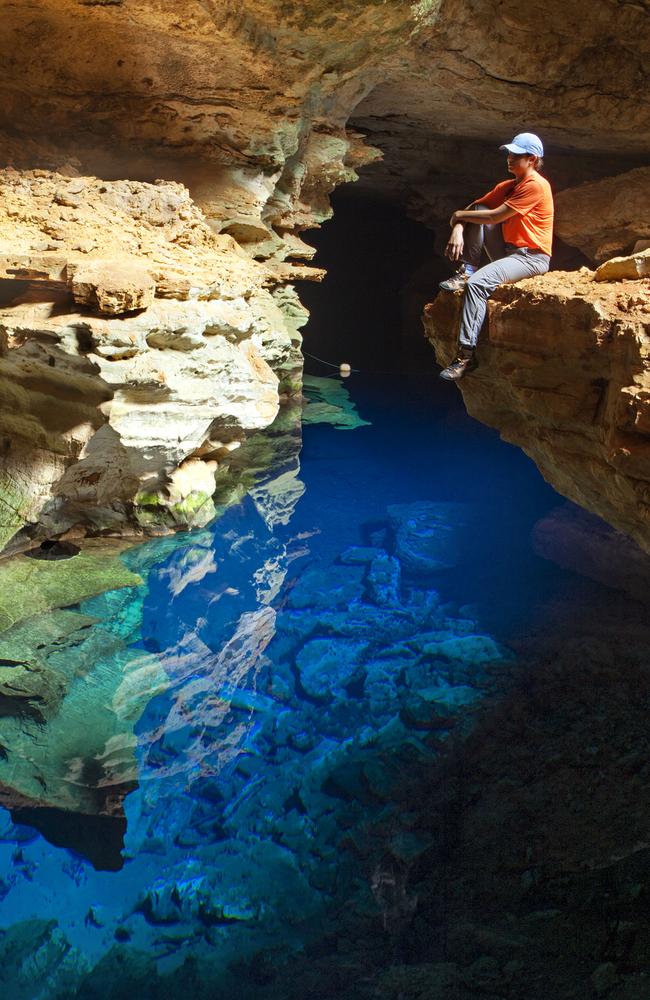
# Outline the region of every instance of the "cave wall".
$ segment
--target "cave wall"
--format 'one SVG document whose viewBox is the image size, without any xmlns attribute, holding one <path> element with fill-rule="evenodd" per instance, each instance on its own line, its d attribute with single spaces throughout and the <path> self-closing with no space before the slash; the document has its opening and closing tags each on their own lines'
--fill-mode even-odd
<svg viewBox="0 0 650 1000">
<path fill-rule="evenodd" d="M 590 259 L 629 249 L 648 233 L 642 172 L 650 144 L 648 3 L 599 0 L 595 3 L 428 0 L 295 0 L 191 1 L 181 7 L 168 0 L 35 0 L 7 6 L 0 27 L 0 117 L 5 165 L 0 241 L 0 274 L 15 287 L 0 318 L 0 400 L 4 438 L 0 475 L 0 542 L 69 530 L 156 531 L 199 523 L 210 515 L 209 492 L 216 468 L 250 431 L 270 423 L 282 397 L 299 391 L 299 329 L 306 317 L 292 284 L 296 279 L 321 279 L 302 233 L 330 216 L 329 193 L 360 175 L 368 193 L 405 204 L 410 214 L 439 232 L 449 211 L 503 174 L 498 144 L 525 127 L 541 132 L 547 145 L 549 178 L 567 196 L 558 198 L 558 233 Z M 249 413 L 233 412 L 209 394 L 184 448 L 174 441 L 174 421 L 193 420 L 177 364 L 183 356 L 190 367 L 224 375 L 223 392 L 238 397 L 243 364 Z M 616 218 L 606 222 L 615 239 L 603 238 L 603 209 L 616 204 Z M 204 332 L 188 349 L 187 327 L 199 322 Z M 125 431 L 140 421 L 152 442 Z M 127 258 L 136 282 L 115 274 Z M 205 275 L 211 268 L 229 277 L 216 282 Z M 62 399 L 68 418 L 52 421 Z M 186 283 L 178 281 L 183 267 L 192 273 Z"/>
<path fill-rule="evenodd" d="M 504 439 L 524 449 L 555 489 L 637 541 L 640 547 L 650 553 L 650 397 L 648 371 L 650 367 L 650 278 L 600 282 L 588 268 L 572 273 L 556 272 L 498 288 L 488 305 L 488 321 L 477 350 L 478 368 L 459 383 L 469 414 L 499 430 Z M 442 292 L 425 310 L 425 328 L 440 363 L 448 364 L 456 354 L 456 332 L 460 317 L 462 294 Z"/>
</svg>

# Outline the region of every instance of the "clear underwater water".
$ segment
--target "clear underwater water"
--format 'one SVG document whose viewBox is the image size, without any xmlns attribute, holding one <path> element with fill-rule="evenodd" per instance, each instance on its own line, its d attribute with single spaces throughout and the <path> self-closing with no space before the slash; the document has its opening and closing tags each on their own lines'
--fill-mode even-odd
<svg viewBox="0 0 650 1000">
<path fill-rule="evenodd" d="M 131 705 L 124 728 L 124 825 L 117 802 L 113 817 L 89 826 L 54 815 L 44 833 L 0 810 L 0 979 L 7 997 L 177 996 L 182 988 L 197 996 L 421 996 L 402 987 L 333 983 L 292 993 L 291 955 L 330 953 L 339 961 L 366 934 L 392 963 L 423 961 L 428 933 L 417 926 L 423 906 L 430 926 L 445 924 L 445 907 L 411 888 L 449 862 L 453 830 L 442 838 L 435 819 L 423 809 L 431 774 L 458 741 L 470 740 L 478 708 L 500 698 L 504 680 L 521 671 L 522 637 L 567 624 L 548 610 L 558 602 L 569 616 L 612 604 L 604 590 L 535 556 L 530 541 L 534 523 L 560 501 L 526 457 L 467 416 L 455 388 L 437 384 L 434 370 L 423 375 L 355 376 L 345 384 L 365 425 L 343 431 L 325 423 L 304 426 L 300 453 L 269 472 L 250 494 L 205 530 L 136 547 L 121 558 L 145 578 L 145 585 L 89 599 L 77 608 L 123 641 L 132 658 L 120 663 L 128 683 L 112 706 Z M 536 992 L 479 992 L 480 996 L 537 996 Z M 433 992 L 426 996 L 465 997 L 465 992 Z"/>
</svg>

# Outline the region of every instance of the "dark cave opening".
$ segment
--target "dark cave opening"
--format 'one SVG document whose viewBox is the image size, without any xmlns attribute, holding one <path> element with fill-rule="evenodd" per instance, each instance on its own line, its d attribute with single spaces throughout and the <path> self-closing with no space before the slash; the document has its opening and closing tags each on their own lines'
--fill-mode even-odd
<svg viewBox="0 0 650 1000">
<path fill-rule="evenodd" d="M 436 293 L 438 281 L 450 273 L 451 267 L 434 251 L 435 233 L 407 216 L 403 207 L 379 198 L 344 190 L 333 195 L 334 218 L 306 235 L 306 240 L 318 250 L 314 263 L 328 272 L 322 283 L 303 282 L 298 289 L 301 299 L 312 315 L 303 333 L 306 371 L 321 375 L 333 372 L 326 362 L 338 369 L 340 362 L 348 362 L 353 368 L 365 373 L 411 371 L 435 364 L 435 355 L 424 337 L 420 318 L 423 306 Z"/>
</svg>

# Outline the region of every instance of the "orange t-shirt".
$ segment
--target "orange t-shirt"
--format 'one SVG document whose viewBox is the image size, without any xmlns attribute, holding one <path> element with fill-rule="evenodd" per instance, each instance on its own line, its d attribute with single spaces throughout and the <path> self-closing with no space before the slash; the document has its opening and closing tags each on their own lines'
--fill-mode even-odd
<svg viewBox="0 0 650 1000">
<path fill-rule="evenodd" d="M 475 204 L 480 204 L 491 210 L 505 204 L 515 210 L 517 214 L 501 223 L 504 241 L 513 245 L 538 249 L 550 256 L 552 251 L 552 236 L 554 209 L 552 192 L 548 181 L 534 170 L 526 179 L 517 184 L 514 179 L 501 182 L 485 195 L 476 200 Z"/>
</svg>

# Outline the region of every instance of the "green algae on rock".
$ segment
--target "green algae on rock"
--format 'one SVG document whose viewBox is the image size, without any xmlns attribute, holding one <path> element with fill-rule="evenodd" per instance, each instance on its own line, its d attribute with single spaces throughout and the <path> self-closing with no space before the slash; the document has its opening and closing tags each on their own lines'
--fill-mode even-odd
<svg viewBox="0 0 650 1000">
<path fill-rule="evenodd" d="M 38 613 L 69 606 L 105 591 L 142 584 L 142 579 L 128 569 L 119 556 L 126 544 L 103 540 L 88 540 L 80 553 L 70 559 L 49 561 L 22 555 L 0 562 L 0 632 Z"/>
<path fill-rule="evenodd" d="M 28 646 L 22 662 L 0 668 L 0 696 L 5 710 L 0 721 L 0 744 L 5 748 L 0 760 L 0 802 L 8 808 L 44 806 L 93 815 L 115 815 L 125 792 L 136 785 L 134 724 L 148 700 L 164 689 L 169 681 L 156 655 L 126 648 L 123 639 L 86 616 L 75 615 L 68 624 L 65 612 L 56 611 L 45 617 L 50 636 L 43 635 L 38 647 Z M 29 622 L 9 630 L 0 654 L 15 649 L 23 635 L 29 644 Z"/>
<path fill-rule="evenodd" d="M 23 505 L 26 505 L 26 500 L 16 488 L 15 483 L 7 476 L 0 476 L 0 552 L 6 546 L 11 539 L 25 524 L 25 518 L 22 512 Z"/>
</svg>

